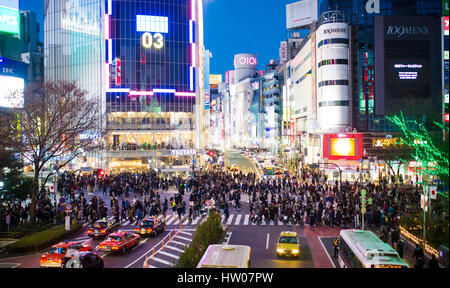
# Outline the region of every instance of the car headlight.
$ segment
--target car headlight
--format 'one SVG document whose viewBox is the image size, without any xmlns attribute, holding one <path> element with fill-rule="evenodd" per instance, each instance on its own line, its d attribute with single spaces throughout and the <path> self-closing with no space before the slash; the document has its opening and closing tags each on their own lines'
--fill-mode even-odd
<svg viewBox="0 0 450 288">
<path fill-rule="evenodd" d="M 295 254 L 299 253 L 299 250 L 298 249 L 294 249 L 293 248 L 292 253 Z"/>
<path fill-rule="evenodd" d="M 277 251 L 278 253 L 282 253 L 285 251 L 282 249 L 278 248 Z"/>
</svg>

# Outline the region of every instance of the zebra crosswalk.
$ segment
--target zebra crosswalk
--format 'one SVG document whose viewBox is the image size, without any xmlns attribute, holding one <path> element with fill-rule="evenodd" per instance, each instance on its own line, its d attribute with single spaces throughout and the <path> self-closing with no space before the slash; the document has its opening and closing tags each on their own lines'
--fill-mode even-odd
<svg viewBox="0 0 450 288">
<path fill-rule="evenodd" d="M 251 220 L 250 214 L 230 214 L 228 218 L 221 214 L 221 224 L 231 226 L 250 226 L 248 225 L 257 226 L 301 226 L 296 223 L 286 223 L 280 220 L 270 221 L 263 220 L 257 223 Z M 190 220 L 185 216 L 179 219 L 178 214 L 172 214 L 166 216 L 165 221 L 166 226 L 174 225 L 175 226 L 183 225 L 187 225 L 194 226 L 199 224 L 206 220 L 207 215 L 202 215 L 197 217 Z M 128 226 L 137 226 L 137 221 L 135 220 L 131 223 L 129 219 L 124 219 L 121 223 L 121 227 Z M 159 219 L 163 219 L 162 214 L 157 217 Z M 108 220 L 115 219 L 112 215 Z M 83 226 L 87 226 L 90 223 L 84 223 Z M 305 226 L 309 226 L 306 223 Z"/>
</svg>

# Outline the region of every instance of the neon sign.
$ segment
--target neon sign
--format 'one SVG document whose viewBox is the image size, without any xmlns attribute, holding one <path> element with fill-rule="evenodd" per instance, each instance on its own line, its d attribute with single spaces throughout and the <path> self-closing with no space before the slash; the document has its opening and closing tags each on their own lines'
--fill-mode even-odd
<svg viewBox="0 0 450 288">
<path fill-rule="evenodd" d="M 164 38 L 162 34 L 160 33 L 155 33 L 154 35 L 150 34 L 152 33 L 146 32 L 142 35 L 141 40 L 142 46 L 147 49 L 149 49 L 153 47 L 156 49 L 159 49 L 163 48 L 164 44 Z M 154 39 L 157 42 L 153 42 Z"/>
<path fill-rule="evenodd" d="M 10 33 L 12 34 L 19 35 L 20 33 L 20 27 L 19 22 L 20 24 L 20 19 L 19 10 L 17 9 L 7 7 L 3 6 L 0 6 L 0 32 Z"/>
<path fill-rule="evenodd" d="M 242 65 L 252 65 L 256 66 L 257 64 L 257 59 L 253 57 L 240 57 L 239 62 Z"/>
</svg>

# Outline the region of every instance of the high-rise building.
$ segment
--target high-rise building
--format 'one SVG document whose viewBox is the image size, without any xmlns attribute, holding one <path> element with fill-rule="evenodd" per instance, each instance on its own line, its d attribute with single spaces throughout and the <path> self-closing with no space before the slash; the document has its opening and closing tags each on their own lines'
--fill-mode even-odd
<svg viewBox="0 0 450 288">
<path fill-rule="evenodd" d="M 204 143 L 199 136 L 204 129 L 202 123 L 204 116 L 202 112 L 204 66 L 203 27 L 202 1 L 196 0 L 139 1 L 135 0 L 47 0 L 45 4 L 46 78 L 54 80 L 74 80 L 93 97 L 98 97 L 98 102 L 106 116 L 102 124 L 105 131 L 105 150 L 100 159 L 79 165 L 92 166 L 101 166 L 110 170 L 139 169 L 144 170 L 150 167 L 162 171 L 192 171 L 192 160 Z"/>
<path fill-rule="evenodd" d="M 36 20 L 36 14 L 31 11 L 19 11 L 19 1 L 13 0 L 0 4 L 0 88 L 0 107 L 7 108 L 18 108 L 22 107 L 24 100 L 22 96 L 11 98 L 11 93 L 23 90 L 28 83 L 43 80 L 43 44 L 39 40 L 40 27 Z"/>
</svg>

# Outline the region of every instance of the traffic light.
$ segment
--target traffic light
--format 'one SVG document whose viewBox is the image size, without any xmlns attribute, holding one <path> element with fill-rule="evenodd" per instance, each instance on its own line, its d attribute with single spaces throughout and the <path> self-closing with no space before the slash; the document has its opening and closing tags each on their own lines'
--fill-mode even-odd
<svg viewBox="0 0 450 288">
<path fill-rule="evenodd" d="M 100 178 L 104 176 L 105 175 L 105 171 L 104 170 L 100 170 L 99 172 L 99 176 Z"/>
<path fill-rule="evenodd" d="M 214 156 L 214 151 L 209 151 L 209 156 L 212 157 Z"/>
</svg>

